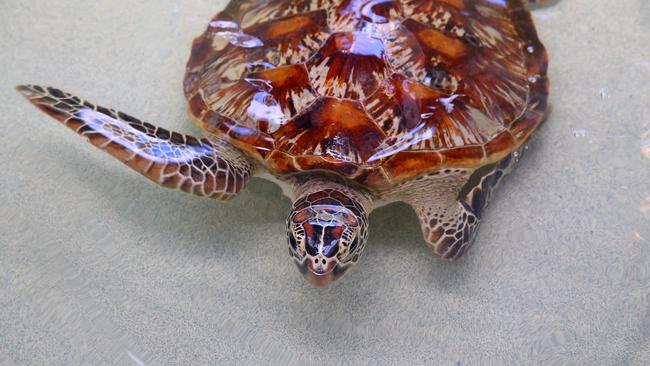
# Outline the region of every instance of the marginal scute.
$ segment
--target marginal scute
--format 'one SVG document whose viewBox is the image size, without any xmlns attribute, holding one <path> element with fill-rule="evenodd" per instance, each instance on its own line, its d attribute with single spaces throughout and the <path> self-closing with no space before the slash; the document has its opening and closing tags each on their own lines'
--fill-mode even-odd
<svg viewBox="0 0 650 366">
<path fill-rule="evenodd" d="M 486 154 L 490 156 L 495 156 L 504 157 L 510 153 L 512 146 L 516 145 L 515 139 L 510 131 L 506 130 L 498 134 L 488 142 L 485 146 Z"/>
<path fill-rule="evenodd" d="M 345 177 L 353 178 L 359 175 L 361 170 L 363 170 L 359 165 L 349 162 L 342 161 L 336 158 L 328 156 L 303 155 L 295 157 L 295 161 L 298 168 L 296 172 L 303 171 L 314 171 L 312 170 L 332 172 Z"/>
<path fill-rule="evenodd" d="M 443 158 L 439 152 L 429 151 L 422 151 L 418 152 L 414 151 L 404 151 L 396 154 L 387 161 L 384 165 L 386 169 L 390 172 L 392 178 L 398 181 L 400 181 L 414 178 L 429 170 L 437 169 L 441 167 Z"/>
<path fill-rule="evenodd" d="M 441 151 L 440 152 L 443 157 L 445 166 L 462 167 L 474 167 L 479 166 L 485 158 L 485 152 L 483 146 L 465 146 Z"/>
<path fill-rule="evenodd" d="M 386 172 L 387 167 L 383 166 L 374 166 L 376 167 L 367 168 L 359 172 L 359 175 L 355 176 L 354 178 L 357 182 L 363 186 L 368 187 L 382 187 L 391 185 L 392 178 Z"/>
<path fill-rule="evenodd" d="M 549 86 L 549 82 L 547 77 L 539 77 L 532 85 L 527 108 L 521 117 L 511 125 L 511 131 L 519 143 L 525 141 L 538 125 L 543 118 L 544 118 L 547 107 L 547 98 Z"/>
<path fill-rule="evenodd" d="M 195 94 L 190 96 L 188 100 L 188 108 L 191 115 L 196 118 L 201 118 L 202 114 L 208 109 L 208 107 L 203 98 L 201 94 Z"/>
<path fill-rule="evenodd" d="M 231 140 L 234 145 L 254 157 L 275 175 L 285 175 L 314 170 L 334 172 L 367 187 L 381 189 L 443 169 L 454 168 L 475 169 L 503 158 L 519 147 L 540 124 L 546 109 L 548 90 L 546 51 L 538 39 L 529 12 L 520 0 L 497 1 L 485 0 L 233 0 L 211 21 L 204 34 L 195 40 L 184 83 L 190 113 L 202 128 Z"/>
<path fill-rule="evenodd" d="M 271 171 L 276 172 L 283 172 L 284 174 L 288 174 L 297 172 L 300 169 L 295 165 L 293 157 L 286 153 L 278 150 L 275 150 L 266 158 L 265 163 Z"/>
</svg>

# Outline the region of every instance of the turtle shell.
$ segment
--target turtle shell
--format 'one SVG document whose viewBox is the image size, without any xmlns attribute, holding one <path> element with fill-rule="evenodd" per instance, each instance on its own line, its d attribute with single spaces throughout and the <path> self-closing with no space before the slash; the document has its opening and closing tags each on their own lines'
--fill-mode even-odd
<svg viewBox="0 0 650 366">
<path fill-rule="evenodd" d="M 547 55 L 537 36 L 530 14 L 520 0 L 242 0 L 233 0 L 209 24 L 205 32 L 194 41 L 184 84 L 191 116 L 206 130 L 226 138 L 278 176 L 314 170 L 331 171 L 371 188 L 382 188 L 433 171 L 449 168 L 475 168 L 498 161 L 520 146 L 543 119 L 548 94 Z"/>
</svg>

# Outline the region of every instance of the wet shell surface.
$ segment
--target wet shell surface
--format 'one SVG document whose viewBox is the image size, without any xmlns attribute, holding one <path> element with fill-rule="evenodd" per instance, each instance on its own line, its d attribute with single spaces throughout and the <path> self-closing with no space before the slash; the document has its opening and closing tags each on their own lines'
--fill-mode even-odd
<svg viewBox="0 0 650 366">
<path fill-rule="evenodd" d="M 332 172 L 353 180 L 370 189 L 381 189 L 432 171 L 451 168 L 476 168 L 497 162 L 521 146 L 543 119 L 548 91 L 547 55 L 538 38 L 529 13 L 520 0 L 355 0 L 343 1 L 235 0 L 212 19 L 205 32 L 194 41 L 184 83 L 191 115 L 202 128 L 226 138 L 276 175 L 286 175 L 315 170 Z"/>
</svg>

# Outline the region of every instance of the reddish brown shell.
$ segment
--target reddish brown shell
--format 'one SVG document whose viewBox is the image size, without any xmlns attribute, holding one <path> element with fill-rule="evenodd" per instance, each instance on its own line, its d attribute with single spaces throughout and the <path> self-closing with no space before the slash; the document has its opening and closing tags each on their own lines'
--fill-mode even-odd
<svg viewBox="0 0 650 366">
<path fill-rule="evenodd" d="M 522 144 L 539 124 L 545 111 L 548 89 L 546 53 L 538 38 L 529 13 L 519 0 L 242 0 L 234 0 L 213 19 L 205 32 L 194 41 L 184 84 L 191 114 L 202 127 L 229 140 L 277 174 L 290 174 L 311 170 L 332 171 L 372 188 L 380 188 L 432 171 L 450 167 L 478 167 L 501 159 Z"/>
</svg>

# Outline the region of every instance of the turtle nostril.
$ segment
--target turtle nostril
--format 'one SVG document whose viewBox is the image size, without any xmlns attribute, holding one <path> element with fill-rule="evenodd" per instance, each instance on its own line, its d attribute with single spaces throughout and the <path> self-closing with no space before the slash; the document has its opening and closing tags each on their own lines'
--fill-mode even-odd
<svg viewBox="0 0 650 366">
<path fill-rule="evenodd" d="M 319 272 L 325 271 L 327 267 L 328 263 L 326 259 L 324 258 L 318 257 L 314 257 L 313 259 L 312 257 L 313 263 L 312 267 L 314 271 Z"/>
</svg>

